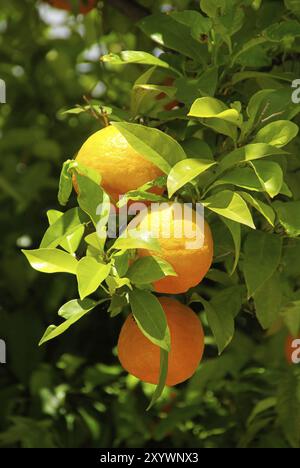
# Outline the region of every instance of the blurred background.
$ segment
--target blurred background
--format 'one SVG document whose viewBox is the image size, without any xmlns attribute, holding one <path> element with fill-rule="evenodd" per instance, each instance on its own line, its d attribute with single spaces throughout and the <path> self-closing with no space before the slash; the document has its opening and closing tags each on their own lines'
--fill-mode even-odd
<svg viewBox="0 0 300 468">
<path fill-rule="evenodd" d="M 85 104 L 84 97 L 99 100 L 112 108 L 127 109 L 132 84 L 142 71 L 139 66 L 111 67 L 102 65 L 98 58 L 105 53 L 134 49 L 158 53 L 153 43 L 134 24 L 144 14 L 171 8 L 185 9 L 197 6 L 198 2 L 180 0 L 169 2 L 145 0 L 135 2 L 103 1 L 86 16 L 75 16 L 33 0 L 0 0 L 0 78 L 6 81 L 8 103 L 0 105 L 0 221 L 1 226 L 0 277 L 0 336 L 7 344 L 7 365 L 0 364 L 0 446 L 11 447 L 282 447 L 298 446 L 300 428 L 292 397 L 300 388 L 299 382 L 292 373 L 288 373 L 283 350 L 285 337 L 280 334 L 266 337 L 249 313 L 249 320 L 241 319 L 234 342 L 220 358 L 216 359 L 215 347 L 211 347 L 208 338 L 205 361 L 200 370 L 188 383 L 165 391 L 162 400 L 149 412 L 145 412 L 153 387 L 126 375 L 119 366 L 115 350 L 121 319 L 111 320 L 104 310 L 99 309 L 82 320 L 66 334 L 39 349 L 38 342 L 47 325 L 54 322 L 59 305 L 76 295 L 76 282 L 63 274 L 53 276 L 43 275 L 31 269 L 20 250 L 24 248 L 36 248 L 47 225 L 46 210 L 59 208 L 57 197 L 58 178 L 63 161 L 73 157 L 85 139 L 102 125 L 87 113 L 64 113 L 68 109 Z M 275 404 L 284 395 L 282 405 L 275 410 Z"/>
</svg>

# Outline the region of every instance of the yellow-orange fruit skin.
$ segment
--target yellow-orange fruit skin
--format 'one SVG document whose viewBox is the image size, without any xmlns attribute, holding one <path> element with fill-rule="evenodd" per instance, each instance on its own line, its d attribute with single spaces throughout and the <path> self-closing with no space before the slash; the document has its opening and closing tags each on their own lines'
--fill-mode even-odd
<svg viewBox="0 0 300 468">
<path fill-rule="evenodd" d="M 114 126 L 110 125 L 91 135 L 82 146 L 77 155 L 75 160 L 98 172 L 102 176 L 101 185 L 106 192 L 110 195 L 112 201 L 118 201 L 118 197 L 131 190 L 135 190 L 146 183 L 157 178 L 164 173 L 152 163 L 146 159 L 131 147 L 121 133 L 114 127 Z M 153 188 L 152 192 L 162 194 L 164 189 L 158 188 Z M 74 182 L 75 191 L 76 186 Z"/>
<path fill-rule="evenodd" d="M 192 376 L 196 370 L 201 360 L 204 349 L 204 332 L 200 321 L 196 314 L 190 308 L 171 298 L 161 297 L 159 300 L 165 312 L 170 331 L 171 339 L 171 348 L 169 354 L 168 372 L 166 383 L 169 386 L 173 386 L 186 380 Z M 136 377 L 145 382 L 157 384 L 159 379 L 160 365 L 160 349 L 146 338 L 140 330 L 131 314 L 127 318 L 120 332 L 118 343 L 118 356 L 123 368 Z"/>
<path fill-rule="evenodd" d="M 72 11 L 73 5 L 72 7 L 72 2 L 69 0 L 46 0 L 50 5 L 58 9 L 61 9 L 67 11 Z M 95 8 L 96 4 L 97 4 L 97 0 L 85 0 L 87 1 L 82 1 L 80 2 L 79 11 L 81 14 L 86 14 L 94 8 Z"/>
<path fill-rule="evenodd" d="M 158 238 L 161 249 L 160 251 L 154 251 L 143 249 L 138 249 L 138 257 L 155 256 L 162 258 L 171 264 L 178 276 L 167 276 L 153 283 L 155 291 L 160 293 L 175 294 L 185 293 L 192 287 L 197 286 L 203 279 L 209 270 L 213 260 L 213 250 L 214 250 L 212 233 L 207 222 L 202 219 L 204 224 L 200 227 L 203 237 L 203 244 L 198 248 L 187 248 L 188 239 L 184 238 Z M 155 227 L 158 223 L 162 224 L 156 228 L 159 229 L 170 222 L 170 214 L 167 207 L 159 219 L 156 214 L 149 213 L 145 219 L 141 222 L 141 226 L 145 225 L 145 231 L 147 225 L 153 221 Z M 196 224 L 186 220 L 183 217 L 181 221 L 184 225 L 190 224 L 192 229 L 197 229 Z"/>
</svg>

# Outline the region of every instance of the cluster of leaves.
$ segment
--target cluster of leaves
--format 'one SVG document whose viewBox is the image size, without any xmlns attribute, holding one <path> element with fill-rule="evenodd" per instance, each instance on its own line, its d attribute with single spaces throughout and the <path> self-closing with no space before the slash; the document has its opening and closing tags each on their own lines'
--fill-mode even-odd
<svg viewBox="0 0 300 468">
<path fill-rule="evenodd" d="M 187 386 L 177 390 L 167 416 L 163 406 L 171 391 L 165 390 L 161 402 L 146 416 L 139 416 L 144 396 L 132 394 L 131 378 L 124 379 L 116 367 L 93 367 L 97 383 L 86 389 L 88 380 L 82 377 L 66 387 L 43 381 L 34 397 L 42 401 L 45 388 L 54 389 L 45 399 L 47 403 L 62 396 L 60 407 L 50 414 L 44 406 L 36 421 L 32 415 L 15 418 L 11 427 L 2 436 L 4 445 L 20 443 L 26 446 L 42 444 L 57 446 L 66 440 L 60 432 L 70 434 L 78 418 L 93 435 L 95 443 L 107 444 L 95 411 L 109 415 L 105 402 L 110 394 L 117 396 L 113 430 L 117 432 L 116 445 L 146 444 L 164 439 L 177 446 L 206 446 L 300 446 L 299 369 L 284 364 L 284 337 L 289 331 L 295 336 L 300 332 L 299 259 L 300 218 L 298 113 L 300 105 L 292 102 L 292 82 L 299 77 L 296 60 L 300 45 L 299 7 L 292 1 L 272 1 L 200 0 L 201 5 L 186 1 L 169 2 L 173 9 L 167 14 L 160 12 L 160 2 L 141 2 L 154 11 L 137 22 L 136 37 L 143 37 L 143 50 L 125 50 L 124 43 L 120 40 L 122 52 L 113 47 L 102 58 L 101 80 L 113 83 L 112 77 L 132 76 L 132 90 L 123 101 L 109 89 L 104 102 L 91 101 L 89 105 L 68 111 L 70 122 L 74 122 L 74 113 L 87 124 L 89 113 L 98 116 L 105 111 L 111 121 L 134 148 L 162 169 L 166 177 L 152 184 L 167 184 L 167 198 L 203 204 L 213 232 L 216 247 L 214 265 L 206 280 L 182 299 L 199 310 L 207 332 L 207 359 Z M 148 338 L 161 347 L 163 358 L 169 348 L 169 334 L 162 310 L 149 284 L 171 272 L 169 266 L 155 257 L 141 260 L 130 266 L 132 250 L 139 247 L 157 249 L 154 239 L 109 239 L 105 230 L 109 209 L 96 214 L 97 206 L 108 201 L 96 175 L 68 159 L 61 174 L 59 201 L 65 206 L 72 188 L 72 176 L 76 176 L 79 187 L 78 205 L 65 212 L 48 210 L 49 226 L 38 249 L 24 251 L 31 265 L 38 271 L 71 273 L 76 276 L 79 296 L 60 307 L 59 314 L 64 320 L 60 325 L 47 327 L 41 343 L 56 337 L 96 307 L 114 317 L 131 307 L 139 325 Z M 153 199 L 149 185 L 127 195 L 127 200 Z M 89 400 L 83 411 L 69 404 L 74 392 Z M 54 429 L 56 411 L 64 422 L 60 431 L 49 440 L 49 425 Z M 44 441 L 27 440 L 24 431 L 27 426 L 32 434 L 48 434 Z M 165 368 L 163 359 L 161 380 L 152 402 L 162 393 Z M 72 297 L 60 292 L 54 302 Z M 173 109 L 165 109 L 170 99 L 178 104 Z M 76 369 L 85 364 L 72 357 Z M 143 385 L 145 395 L 149 396 L 152 388 Z M 96 385 L 101 388 L 102 396 L 94 394 Z M 172 77 L 172 85 L 164 85 L 166 77 Z M 87 318 L 97 323 L 99 313 Z M 264 338 L 262 329 L 267 330 L 271 338 Z M 105 373 L 113 384 L 106 386 Z M 100 220 L 101 236 L 95 232 Z M 65 443 L 83 445 L 83 440 Z M 75 283 L 64 282 L 74 291 Z M 155 99 L 159 93 L 165 93 L 163 99 Z M 136 427 L 136 419 L 141 420 L 141 428 Z M 156 417 L 155 429 L 150 425 Z M 117 421 L 123 414 L 126 421 Z"/>
</svg>

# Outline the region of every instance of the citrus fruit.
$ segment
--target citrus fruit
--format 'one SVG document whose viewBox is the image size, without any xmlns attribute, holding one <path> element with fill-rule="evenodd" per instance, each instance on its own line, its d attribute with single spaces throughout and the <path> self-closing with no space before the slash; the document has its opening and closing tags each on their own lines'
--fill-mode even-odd
<svg viewBox="0 0 300 468">
<path fill-rule="evenodd" d="M 189 289 L 199 284 L 207 273 L 211 266 L 213 257 L 213 240 L 211 231 L 208 224 L 201 215 L 196 216 L 196 212 L 186 206 L 174 203 L 165 203 L 160 205 L 159 209 L 153 209 L 154 205 L 144 210 L 144 214 L 140 212 L 141 220 L 138 224 L 136 229 L 146 233 L 152 237 L 157 238 L 161 249 L 160 251 L 154 251 L 143 249 L 139 249 L 137 253 L 138 258 L 144 257 L 150 255 L 159 257 L 167 261 L 173 268 L 178 276 L 166 276 L 152 284 L 156 292 L 172 294 L 184 293 Z M 128 225 L 130 230 L 131 224 Z"/>
<path fill-rule="evenodd" d="M 290 335 L 290 336 L 287 337 L 285 345 L 285 353 L 288 363 L 293 364 L 299 364 L 300 362 L 300 336 L 298 337 L 294 337 Z"/>
<path fill-rule="evenodd" d="M 72 0 L 47 0 L 47 3 L 56 8 L 68 11 L 72 11 L 74 8 L 75 2 L 73 5 Z M 96 6 L 97 2 L 97 0 L 80 0 L 79 5 L 79 12 L 82 14 L 86 14 L 90 11 Z"/>
<path fill-rule="evenodd" d="M 121 133 L 113 126 L 109 125 L 103 129 L 93 134 L 88 138 L 79 151 L 76 160 L 84 165 L 97 171 L 102 176 L 101 185 L 110 196 L 113 201 L 118 201 L 118 197 L 131 190 L 135 190 L 146 183 L 151 181 L 164 174 L 160 169 L 146 159 L 131 147 Z M 162 193 L 164 189 L 155 187 L 150 191 L 158 194 Z"/>
<path fill-rule="evenodd" d="M 165 313 L 170 331 L 171 345 L 168 362 L 168 370 L 166 384 L 172 386 L 180 383 L 186 380 L 192 376 L 196 370 L 202 357 L 204 348 L 204 332 L 200 321 L 196 314 L 190 308 L 171 298 L 161 297 L 159 300 Z M 159 380 L 160 366 L 160 349 L 146 338 L 137 325 L 131 313 L 127 318 L 120 332 L 118 343 L 118 357 L 123 367 L 131 374 L 143 381 L 148 383 L 157 384 Z"/>
</svg>

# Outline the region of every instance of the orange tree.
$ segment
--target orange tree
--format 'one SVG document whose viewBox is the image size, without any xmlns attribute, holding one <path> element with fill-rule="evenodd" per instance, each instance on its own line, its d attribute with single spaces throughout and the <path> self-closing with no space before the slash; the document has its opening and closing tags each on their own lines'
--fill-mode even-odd
<svg viewBox="0 0 300 468">
<path fill-rule="evenodd" d="M 300 108 L 297 90 L 300 27 L 298 2 L 289 1 L 202 0 L 198 3 L 178 0 L 173 2 L 126 2 L 139 38 L 127 51 L 120 39 L 121 48 L 107 47 L 109 53 L 102 54 L 99 76 L 108 86 L 103 100 L 85 98 L 84 104 L 66 111 L 75 126 L 74 114 L 90 126 L 69 159 L 64 163 L 60 178 L 58 200 L 66 209 L 50 209 L 47 214 L 49 224 L 38 248 L 23 251 L 32 267 L 41 272 L 72 274 L 65 282 L 79 289 L 60 306 L 58 324 L 48 326 L 39 343 L 43 345 L 67 331 L 71 331 L 86 318 L 91 329 L 100 312 L 109 316 L 93 346 L 97 347 L 109 330 L 114 330 L 115 346 L 120 326 L 131 311 L 135 319 L 127 318 L 124 326 L 132 338 L 124 345 L 122 330 L 119 343 L 120 359 L 125 368 L 143 380 L 152 382 L 151 359 L 137 362 L 139 372 L 134 371 L 129 361 L 136 341 L 138 354 L 143 344 L 160 368 L 156 390 L 142 383 L 143 397 L 137 400 L 130 391 L 139 388 L 137 379 L 121 373 L 115 358 L 110 369 L 87 368 L 90 381 L 80 380 L 81 396 L 87 391 L 94 410 L 106 413 L 106 395 L 98 399 L 93 392 L 116 379 L 107 391 L 119 396 L 117 410 L 121 408 L 122 397 L 132 410 L 132 419 L 121 412 L 115 445 L 144 445 L 151 441 L 171 440 L 174 447 L 191 446 L 300 447 L 299 366 L 285 362 L 286 335 L 298 336 L 300 331 L 299 258 L 299 142 L 297 121 Z M 108 228 L 110 195 L 123 194 L 118 210 L 127 202 L 153 202 L 201 204 L 205 216 L 203 249 L 190 257 L 183 249 L 180 239 L 172 239 L 171 249 L 166 246 L 169 240 L 147 236 L 142 228 L 134 238 L 122 235 L 116 238 Z M 198 313 L 204 326 L 206 347 L 203 361 L 193 377 L 181 387 L 171 389 L 164 384 L 181 382 L 184 378 L 171 379 L 173 343 L 180 356 L 186 356 L 190 365 L 197 355 L 196 365 L 185 377 L 190 377 L 201 356 L 202 336 L 196 325 L 188 330 L 184 340 L 172 325 L 172 306 L 175 296 L 185 311 L 187 305 Z M 95 443 L 109 444 L 100 437 L 89 410 L 80 406 L 80 417 L 93 433 Z M 85 141 L 94 131 L 105 127 L 98 134 L 116 132 L 118 143 L 108 136 L 89 146 Z M 136 416 L 149 398 L 151 411 L 140 416 L 141 426 L 135 430 Z M 115 78 L 126 83 L 124 94 L 112 87 Z M 159 216 L 155 223 L 174 226 L 174 219 Z M 80 369 L 80 349 L 76 349 L 73 370 Z M 67 358 L 59 362 L 62 369 L 67 369 Z M 172 294 L 168 299 L 160 299 L 159 293 Z M 141 171 L 143 178 L 139 187 L 136 183 Z M 144 167 L 151 169 L 145 180 Z M 155 419 L 154 425 L 148 424 L 153 414 Z M 168 301 L 168 311 L 163 308 L 164 301 Z"/>
</svg>

